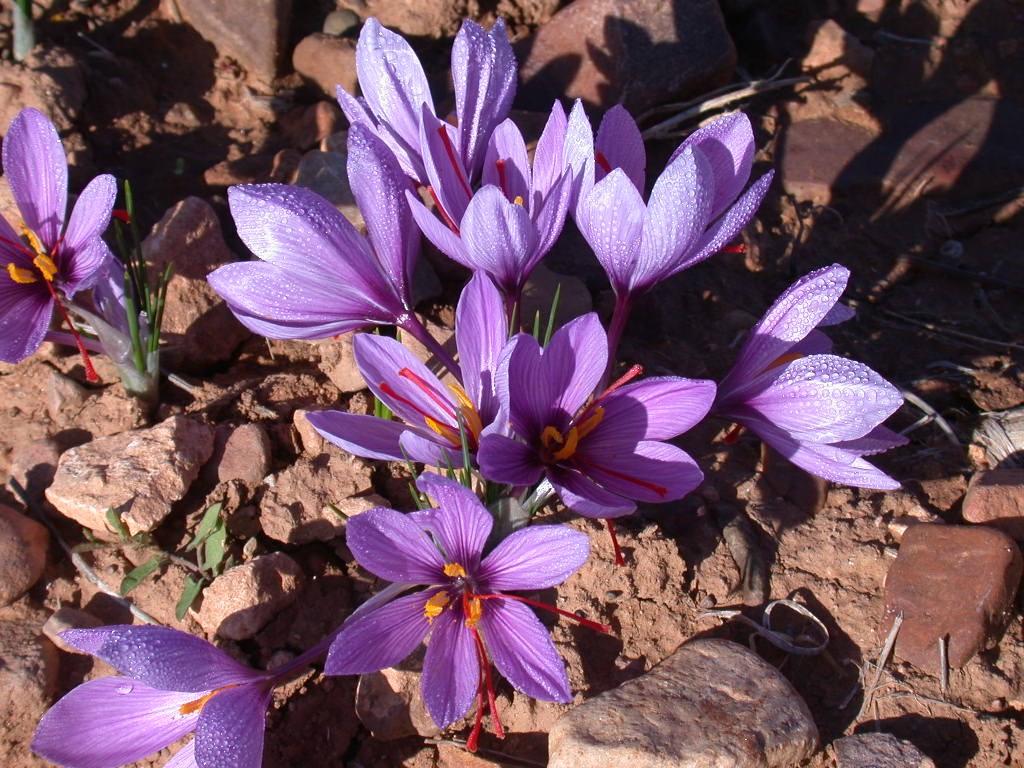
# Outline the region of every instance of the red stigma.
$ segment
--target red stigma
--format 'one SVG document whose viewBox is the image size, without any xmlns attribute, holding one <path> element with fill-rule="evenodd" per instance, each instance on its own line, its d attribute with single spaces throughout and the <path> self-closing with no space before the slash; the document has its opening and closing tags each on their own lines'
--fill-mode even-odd
<svg viewBox="0 0 1024 768">
<path fill-rule="evenodd" d="M 735 424 L 723 438 L 723 442 L 728 445 L 736 444 L 744 428 L 742 424 Z"/>
<path fill-rule="evenodd" d="M 614 529 L 613 520 L 611 519 L 606 519 L 605 522 L 612 542 L 616 566 L 625 566 L 626 564 L 622 554 L 620 546 Z"/>
<path fill-rule="evenodd" d="M 432 400 L 448 415 L 453 419 L 457 418 L 456 414 L 449 401 L 436 392 L 423 378 L 416 374 L 410 368 L 403 368 L 398 371 L 399 376 L 412 382 Z"/>
<path fill-rule="evenodd" d="M 428 186 L 427 188 L 434 203 L 436 208 L 448 227 L 457 235 L 460 235 L 460 231 L 457 225 L 444 208 L 432 186 Z"/>
<path fill-rule="evenodd" d="M 126 224 L 131 224 L 131 218 L 127 210 L 123 209 L 114 209 L 111 213 L 112 216 Z"/>
<path fill-rule="evenodd" d="M 612 168 L 609 162 L 603 153 L 599 150 L 595 152 L 595 158 L 597 165 L 601 167 L 603 171 L 607 174 L 611 172 Z"/>
<path fill-rule="evenodd" d="M 620 377 L 606 388 L 595 400 L 595 402 L 599 401 L 641 374 L 643 373 L 643 367 L 638 364 L 634 364 Z"/>
<path fill-rule="evenodd" d="M 500 159 L 495 162 L 499 180 L 499 187 L 507 198 L 508 195 L 508 189 L 506 173 L 506 162 L 504 159 Z"/>
<path fill-rule="evenodd" d="M 728 253 L 747 253 L 747 248 L 745 244 L 736 244 L 723 247 L 719 252 Z"/>
<path fill-rule="evenodd" d="M 456 156 L 454 147 L 448 134 L 446 127 L 443 124 L 438 126 L 438 131 L 450 162 L 457 176 L 464 191 L 468 197 L 472 197 L 472 192 L 464 175 L 461 164 Z"/>
</svg>

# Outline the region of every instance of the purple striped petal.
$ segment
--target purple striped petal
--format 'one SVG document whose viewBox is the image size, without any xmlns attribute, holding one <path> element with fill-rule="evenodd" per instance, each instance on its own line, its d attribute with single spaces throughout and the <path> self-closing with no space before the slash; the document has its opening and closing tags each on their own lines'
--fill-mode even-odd
<svg viewBox="0 0 1024 768">
<path fill-rule="evenodd" d="M 574 458 L 574 462 L 594 481 L 609 492 L 628 499 L 654 503 L 660 503 L 681 498 L 696 488 L 704 478 L 702 473 L 692 458 L 684 451 L 671 444 L 653 441 L 640 442 L 632 448 L 611 442 L 593 443 L 589 438 Z"/>
<path fill-rule="evenodd" d="M 475 573 L 479 565 L 482 551 L 493 525 L 493 518 L 474 493 L 458 482 L 435 474 L 425 473 L 418 478 L 416 485 L 418 489 L 432 498 L 444 513 L 432 515 L 430 529 L 444 552 L 446 562 L 460 564 L 468 573 Z"/>
<path fill-rule="evenodd" d="M 585 534 L 560 525 L 535 525 L 515 532 L 500 542 L 496 548 L 486 557 L 477 573 L 478 578 L 491 591 L 530 590 L 550 587 L 563 582 L 586 562 L 589 555 L 589 540 Z"/>
<path fill-rule="evenodd" d="M 196 762 L 202 768 L 261 768 L 266 715 L 272 689 L 268 687 L 251 685 L 227 689 L 216 694 L 203 707 L 196 725 L 194 744 Z"/>
<path fill-rule="evenodd" d="M 547 630 L 528 607 L 512 600 L 487 600 L 480 624 L 487 648 L 498 671 L 518 690 L 535 699 L 565 703 L 572 701 L 564 663 L 555 649 Z"/>
<path fill-rule="evenodd" d="M 57 764 L 79 768 L 114 768 L 137 761 L 182 738 L 195 727 L 199 713 L 181 715 L 181 707 L 195 700 L 197 694 L 157 690 L 126 677 L 115 676 L 90 681 L 77 687 L 57 702 L 42 718 L 36 730 L 31 749 L 39 755 Z"/>
<path fill-rule="evenodd" d="M 455 129 L 451 125 L 436 118 L 424 107 L 420 135 L 423 160 L 429 184 L 433 191 L 435 200 L 443 210 L 449 219 L 457 224 L 462 220 L 473 193 L 468 178 L 457 153 Z"/>
<path fill-rule="evenodd" d="M 187 743 L 182 747 L 164 764 L 163 768 L 199 768 L 195 758 L 195 744 L 194 739 Z"/>
<path fill-rule="evenodd" d="M 349 519 L 346 530 L 347 544 L 361 566 L 375 575 L 388 581 L 428 585 L 438 583 L 443 577 L 444 560 L 425 531 L 406 515 L 389 508 L 377 507 Z"/>
<path fill-rule="evenodd" d="M 608 276 L 618 296 L 627 292 L 638 262 L 646 214 L 646 209 L 641 195 L 622 170 L 615 170 L 590 190 L 586 197 L 581 196 L 576 212 L 576 219 L 581 233 L 591 247 Z"/>
<path fill-rule="evenodd" d="M 637 505 L 628 499 L 604 489 L 595 482 L 578 471 L 561 467 L 551 467 L 547 473 L 548 479 L 565 506 L 581 515 L 594 518 L 611 518 L 623 516 L 633 513 Z"/>
<path fill-rule="evenodd" d="M 50 323 L 53 312 L 53 301 L 42 283 L 25 285 L 13 283 L 4 272 L 0 277 L 0 360 L 12 363 L 18 362 L 35 352 L 42 342 Z"/>
<path fill-rule="evenodd" d="M 61 283 L 65 294 L 70 297 L 78 290 L 89 287 L 99 278 L 106 263 L 115 257 L 101 237 L 108 226 L 117 192 L 116 180 L 111 175 L 101 175 L 91 181 L 75 202 L 59 252 Z"/>
<path fill-rule="evenodd" d="M 390 461 L 404 461 L 399 442 L 400 437 L 410 428 L 405 424 L 368 415 L 352 414 L 346 412 L 332 410 L 307 413 L 307 419 L 324 439 L 348 452 L 360 457 Z"/>
<path fill-rule="evenodd" d="M 543 465 L 534 449 L 515 439 L 499 434 L 488 434 L 481 439 L 477 459 L 483 477 L 493 482 L 504 483 L 515 486 L 530 486 L 538 480 L 543 471 Z"/>
<path fill-rule="evenodd" d="M 909 442 L 908 438 L 884 426 L 879 425 L 863 437 L 848 441 L 842 441 L 835 443 L 833 447 L 863 455 L 872 455 L 905 445 Z"/>
<path fill-rule="evenodd" d="M 424 612 L 426 602 L 440 591 L 435 589 L 422 591 L 400 597 L 376 609 L 363 613 L 347 622 L 332 643 L 324 667 L 325 674 L 332 675 L 366 674 L 396 665 L 414 651 L 426 636 L 430 628 Z"/>
<path fill-rule="evenodd" d="M 230 685 L 262 679 L 264 675 L 234 660 L 224 652 L 200 638 L 168 627 L 117 625 L 92 629 L 69 629 L 61 633 L 62 639 L 73 647 L 102 659 L 122 673 L 151 687 L 167 691 L 204 692 Z"/>
<path fill-rule="evenodd" d="M 717 218 L 738 196 L 748 180 L 755 151 L 754 137 L 749 119 L 741 112 L 723 116 L 693 133 L 678 147 L 669 160 L 669 164 L 688 148 L 696 149 L 709 161 L 714 181 L 714 193 L 710 217 Z"/>
<path fill-rule="evenodd" d="M 579 203 L 588 196 L 595 183 L 595 155 L 593 130 L 585 111 L 581 100 L 577 98 L 568 117 L 564 150 L 564 165 L 571 173 L 573 191 L 570 202 L 575 218 L 579 218 Z"/>
<path fill-rule="evenodd" d="M 413 217 L 419 229 L 428 240 L 443 253 L 453 260 L 469 269 L 473 269 L 473 264 L 462 239 L 445 224 L 421 202 L 417 196 L 410 191 L 406 191 L 406 199 Z"/>
<path fill-rule="evenodd" d="M 595 175 L 595 182 L 599 182 L 609 170 L 617 168 L 622 170 L 641 195 L 645 188 L 646 154 L 641 134 L 635 121 L 626 109 L 617 103 L 607 111 L 601 121 L 594 143 L 596 153 L 600 153 L 604 161 L 598 160 Z"/>
<path fill-rule="evenodd" d="M 455 333 L 460 367 L 467 396 L 474 403 L 485 426 L 491 422 L 497 413 L 498 407 L 494 392 L 494 378 L 500 352 L 508 340 L 508 326 L 502 297 L 492 281 L 484 273 L 476 273 L 464 287 L 457 306 L 455 320 Z"/>
<path fill-rule="evenodd" d="M 482 185 L 491 185 L 499 188 L 507 199 L 511 201 L 520 196 L 528 208 L 532 205 L 531 195 L 532 179 L 530 163 L 525 143 L 519 129 L 511 119 L 507 119 L 495 128 L 487 144 L 487 150 L 483 164 Z"/>
<path fill-rule="evenodd" d="M 707 230 L 699 246 L 685 260 L 681 268 L 686 268 L 702 261 L 718 252 L 737 236 L 753 217 L 765 196 L 774 176 L 774 171 L 769 171 L 755 182 L 736 202 L 732 207 Z"/>
<path fill-rule="evenodd" d="M 562 176 L 555 181 L 544 198 L 534 197 L 540 201 L 532 210 L 531 215 L 534 221 L 538 237 L 535 261 L 538 261 L 551 250 L 563 229 L 566 218 L 569 212 L 572 189 L 571 179 L 568 170 Z"/>
<path fill-rule="evenodd" d="M 540 257 L 537 248 L 537 233 L 526 207 L 509 201 L 497 187 L 487 186 L 477 192 L 471 200 L 461 223 L 461 236 L 475 268 L 487 272 L 507 294 L 513 295 L 525 281 Z"/>
<path fill-rule="evenodd" d="M 444 728 L 460 718 L 469 710 L 476 692 L 480 672 L 472 635 L 466 625 L 460 610 L 446 610 L 434 619 L 432 632 L 425 656 L 421 684 L 421 693 L 427 710 L 438 727 Z"/>
<path fill-rule="evenodd" d="M 677 377 L 651 377 L 625 386 L 600 399 L 596 404 L 604 410 L 601 422 L 586 439 L 588 443 L 592 440 L 626 443 L 635 443 L 641 440 L 665 440 L 673 438 L 695 426 L 706 416 L 714 400 L 716 387 L 713 381 L 689 379 Z"/>
<path fill-rule="evenodd" d="M 20 111 L 12 121 L 4 138 L 2 152 L 3 170 L 25 225 L 38 235 L 46 250 L 50 251 L 59 241 L 67 207 L 67 159 L 56 128 L 42 112 L 31 107 Z"/>
<path fill-rule="evenodd" d="M 529 205 L 531 211 L 535 210 L 538 199 L 546 199 L 557 180 L 567 173 L 565 162 L 565 147 L 568 125 L 566 114 L 560 102 L 555 101 L 534 152 L 532 193 L 533 197 Z"/>
</svg>

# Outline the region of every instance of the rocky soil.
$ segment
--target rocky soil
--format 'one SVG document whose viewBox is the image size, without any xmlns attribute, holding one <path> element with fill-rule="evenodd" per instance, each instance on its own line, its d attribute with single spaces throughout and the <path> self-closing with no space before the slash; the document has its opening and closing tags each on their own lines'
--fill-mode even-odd
<svg viewBox="0 0 1024 768">
<path fill-rule="evenodd" d="M 722 88 L 762 80 L 724 107 L 745 109 L 757 128 L 759 167 L 778 169 L 773 189 L 745 236 L 745 253 L 723 253 L 661 285 L 630 321 L 621 355 L 654 372 L 716 378 L 727 372 L 743 334 L 794 277 L 839 260 L 854 272 L 847 298 L 858 317 L 829 331 L 839 352 L 864 361 L 905 390 L 907 401 L 890 423 L 910 437 L 909 445 L 876 460 L 904 486 L 891 494 L 824 486 L 765 452 L 751 435 L 727 444 L 728 424 L 705 424 L 681 441 L 707 474 L 701 490 L 678 503 L 644 509 L 617 527 L 629 565 L 616 567 L 604 529 L 552 509 L 548 514 L 591 535 L 592 560 L 547 600 L 613 626 L 611 637 L 557 621 L 551 631 L 569 667 L 574 707 L 537 704 L 504 686 L 498 694 L 509 738 L 485 737 L 476 758 L 459 748 L 466 728 L 439 734 L 416 700 L 416 662 L 358 680 L 310 674 L 280 691 L 269 716 L 265 765 L 427 766 L 649 764 L 695 765 L 732 749 L 734 765 L 912 765 L 969 768 L 1024 764 L 1024 640 L 1018 598 L 1024 530 L 1024 432 L 1016 426 L 1024 399 L 1024 258 L 1024 6 L 1009 0 L 696 0 L 500 0 L 496 3 L 384 0 L 253 3 L 192 0 L 36 1 L 38 46 L 24 64 L 12 61 L 9 7 L 0 10 L 0 128 L 26 105 L 42 108 L 57 123 L 69 153 L 73 192 L 100 170 L 132 180 L 151 263 L 174 262 L 160 403 L 150 411 L 124 395 L 113 367 L 97 359 L 100 385 L 88 385 L 78 356 L 50 344 L 21 365 L 0 364 L 0 476 L 13 478 L 76 553 L 77 566 L 9 484 L 0 495 L 0 762 L 12 768 L 46 765 L 27 750 L 34 726 L 53 698 L 110 668 L 56 646 L 62 627 L 131 621 L 129 610 L 83 575 L 83 564 L 109 586 L 160 550 L 181 557 L 205 510 L 219 501 L 234 564 L 180 622 L 174 610 L 190 566 L 170 559 L 129 594 L 133 603 L 160 622 L 205 636 L 254 666 L 278 665 L 314 644 L 377 587 L 346 550 L 343 517 L 379 504 L 409 508 L 405 468 L 353 459 L 323 444 L 303 414 L 330 406 L 364 413 L 371 405 L 352 366 L 350 338 L 313 343 L 256 339 L 238 325 L 204 282 L 211 268 L 248 255 L 233 232 L 224 193 L 231 184 L 274 180 L 311 186 L 358 221 L 344 174 L 344 120 L 332 98 L 334 84 L 355 88 L 354 45 L 361 19 L 373 14 L 410 37 L 423 59 L 439 101 L 451 104 L 446 68 L 452 37 L 465 14 L 487 24 L 506 17 L 522 67 L 516 117 L 536 136 L 552 97 L 583 98 L 595 114 L 622 101 L 648 130 L 649 180 L 685 133 L 723 107 Z M 530 290 L 544 308 L 557 281 L 570 312 L 611 309 L 611 292 L 579 237 L 568 231 Z M 419 279 L 420 311 L 438 330 L 450 325 L 463 273 L 429 252 Z M 106 506 L 124 507 L 129 539 L 109 529 Z M 5 186 L 0 183 L 0 214 L 16 218 Z M 877 666 L 896 623 L 895 654 Z M 632 738 L 648 752 L 623 751 Z"/>
</svg>

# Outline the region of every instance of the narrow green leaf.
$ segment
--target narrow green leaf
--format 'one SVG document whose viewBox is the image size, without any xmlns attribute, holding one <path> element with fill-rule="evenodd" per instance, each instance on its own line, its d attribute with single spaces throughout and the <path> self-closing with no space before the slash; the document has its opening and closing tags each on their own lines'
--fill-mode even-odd
<svg viewBox="0 0 1024 768">
<path fill-rule="evenodd" d="M 125 596 L 134 589 L 146 578 L 155 571 L 162 565 L 164 558 L 160 555 L 154 555 L 129 572 L 122 580 L 119 589 L 121 596 Z"/>
<path fill-rule="evenodd" d="M 343 512 L 334 504 L 330 502 L 327 502 L 327 506 L 340 518 L 343 520 L 348 520 L 350 517 Z"/>
<path fill-rule="evenodd" d="M 203 561 L 201 565 L 203 570 L 217 575 L 225 557 L 227 537 L 227 528 L 221 523 L 214 530 L 205 541 L 203 547 Z"/>
<path fill-rule="evenodd" d="M 557 283 L 549 314 L 545 335 L 542 343 L 546 348 L 554 331 L 555 320 L 560 299 L 561 283 Z"/>
<path fill-rule="evenodd" d="M 118 534 L 122 538 L 130 538 L 130 533 L 128 528 L 117 511 L 112 507 L 108 507 L 105 514 L 105 518 L 112 531 Z"/>
<path fill-rule="evenodd" d="M 190 576 L 186 576 L 184 585 L 181 596 L 175 608 L 175 615 L 178 621 L 183 620 L 189 608 L 201 592 L 204 586 L 204 582 Z"/>
<path fill-rule="evenodd" d="M 218 502 L 209 507 L 201 520 L 192 540 L 186 548 L 186 551 L 192 551 L 208 538 L 214 531 L 217 524 L 221 522 L 219 515 L 222 508 L 222 503 Z"/>
</svg>

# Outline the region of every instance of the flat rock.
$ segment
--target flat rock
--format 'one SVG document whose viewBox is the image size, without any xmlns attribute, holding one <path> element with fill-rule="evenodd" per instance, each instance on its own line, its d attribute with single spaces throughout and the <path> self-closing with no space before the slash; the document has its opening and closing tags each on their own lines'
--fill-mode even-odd
<svg viewBox="0 0 1024 768">
<path fill-rule="evenodd" d="M 782 139 L 781 159 L 778 165 L 778 176 L 785 190 L 799 200 L 804 200 L 823 205 L 829 204 L 837 193 L 847 192 L 862 185 L 878 184 L 877 178 L 869 175 L 856 179 L 850 178 L 848 168 L 876 137 L 877 133 L 865 127 L 832 117 L 819 117 L 795 122 L 785 132 Z"/>
<path fill-rule="evenodd" d="M 343 5 L 347 5 L 364 19 L 372 16 L 378 19 L 381 24 L 407 36 L 439 38 L 453 36 L 458 30 L 464 18 L 474 16 L 474 9 L 479 7 L 465 0 L 344 0 Z"/>
<path fill-rule="evenodd" d="M 248 563 L 231 568 L 219 576 L 204 590 L 200 609 L 193 614 L 206 633 L 232 640 L 244 640 L 252 637 L 278 613 L 293 603 L 304 583 L 304 576 L 298 564 L 284 553 L 276 552 L 258 557 Z"/>
<path fill-rule="evenodd" d="M 314 541 L 329 541 L 345 531 L 345 519 L 327 505 L 332 503 L 345 517 L 354 515 L 376 506 L 387 506 L 389 502 L 372 491 L 371 467 L 364 461 L 332 447 L 328 451 L 311 459 L 301 458 L 294 464 L 272 477 L 260 503 L 260 524 L 265 534 L 276 540 L 289 544 L 302 544 Z"/>
<path fill-rule="evenodd" d="M 67 606 L 62 606 L 55 611 L 45 622 L 42 627 L 42 633 L 58 648 L 63 651 L 74 654 L 88 654 L 68 644 L 60 637 L 60 633 L 69 629 L 92 629 L 104 625 L 101 620 L 88 612 Z"/>
<path fill-rule="evenodd" d="M 935 763 L 912 744 L 887 733 L 863 733 L 840 738 L 832 743 L 838 768 L 935 768 Z"/>
<path fill-rule="evenodd" d="M 736 62 L 736 52 L 717 2 L 709 0 L 667 3 L 662 0 L 576 0 L 555 14 L 534 36 L 517 45 L 520 86 L 517 96 L 517 107 L 548 111 L 555 99 L 581 99 L 590 106 L 605 109 L 620 102 L 635 115 L 657 104 L 705 93 L 730 81 Z"/>
<path fill-rule="evenodd" d="M 168 288 L 162 329 L 169 342 L 161 356 L 175 369 L 198 373 L 230 359 L 238 345 L 251 335 L 235 318 L 225 303 L 207 282 L 207 276 L 213 269 L 236 260 L 225 242 L 217 215 L 209 204 L 197 197 L 188 197 L 169 209 L 142 244 L 143 252 L 153 271 L 160 272 L 171 262 L 174 272 Z"/>
<path fill-rule="evenodd" d="M 24 65 L 8 61 L 0 61 L 0 131 L 6 132 L 11 120 L 24 108 L 35 107 L 48 116 L 61 133 L 71 129 L 86 98 L 85 78 L 78 57 L 66 50 L 49 44 L 45 46 L 38 46 Z"/>
<path fill-rule="evenodd" d="M 931 524 L 923 523 L 908 528 L 903 535 L 898 555 L 888 571 L 885 584 L 885 612 L 879 635 L 886 637 L 896 616 L 902 612 L 903 622 L 895 643 L 895 655 L 934 675 L 940 672 L 939 638 L 948 636 L 947 657 L 950 667 L 961 668 L 980 650 L 994 646 L 1012 613 L 1014 599 L 1022 575 L 1022 558 L 1019 548 L 1009 536 L 993 528 Z"/>
<path fill-rule="evenodd" d="M 358 85 L 355 52 L 356 41 L 349 38 L 343 38 L 321 33 L 314 33 L 302 39 L 298 44 L 292 54 L 292 64 L 296 72 L 319 87 L 323 94 L 334 97 L 338 85 L 350 93 L 354 93 Z"/>
<path fill-rule="evenodd" d="M 99 439 L 67 451 L 62 455 L 52 485 L 46 490 L 46 498 L 64 515 L 95 531 L 106 532 L 106 510 L 112 507 L 118 512 L 132 534 L 152 530 L 171 512 L 172 504 L 184 496 L 202 466 L 213 453 L 214 430 L 207 425 L 177 414 L 151 428 L 131 431 Z"/>
<path fill-rule="evenodd" d="M 1024 541 L 1024 468 L 998 468 L 993 470 L 978 472 L 972 478 L 962 504 L 962 515 L 965 521 L 990 525 L 1003 531 L 1018 541 Z"/>
<path fill-rule="evenodd" d="M 430 738 L 438 736 L 441 731 L 433 721 L 426 709 L 420 689 L 422 674 L 420 662 L 415 669 L 401 669 L 389 668 L 360 676 L 355 699 L 356 712 L 361 722 L 368 728 L 375 739 L 387 741 L 413 736 Z"/>
<path fill-rule="evenodd" d="M 356 365 L 352 343 L 353 333 L 346 333 L 333 338 L 323 340 L 317 343 L 320 359 L 318 366 L 338 389 L 341 394 L 350 394 L 366 388 L 366 384 Z"/>
<path fill-rule="evenodd" d="M 51 371 L 47 379 L 47 410 L 50 417 L 57 426 L 69 429 L 84 430 L 94 437 L 112 435 L 144 426 L 148 420 L 147 408 L 138 398 L 128 395 L 120 384 L 110 385 L 99 390 L 87 389 L 73 379 L 57 371 Z"/>
<path fill-rule="evenodd" d="M 42 500 L 45 489 L 52 482 L 62 449 L 60 442 L 52 437 L 46 437 L 20 444 L 16 444 L 11 456 L 11 464 L 9 472 L 10 479 L 14 480 L 36 501 Z"/>
<path fill-rule="evenodd" d="M 0 503 L 0 605 L 9 605 L 31 587 L 41 576 L 45 567 L 49 538 L 49 534 L 44 526 L 16 510 Z"/>
<path fill-rule="evenodd" d="M 558 720 L 549 733 L 549 768 L 740 768 L 770 768 L 796 765 L 814 753 L 818 743 L 818 731 L 805 703 L 780 672 L 740 644 L 720 639 L 701 639 L 688 642 L 646 674 L 583 703 Z"/>
<path fill-rule="evenodd" d="M 258 423 L 246 423 L 228 431 L 222 443 L 219 439 L 210 463 L 216 467 L 217 481 L 222 483 L 234 480 L 240 480 L 247 483 L 258 484 L 265 478 L 269 471 L 271 454 L 271 443 L 265 427 Z"/>
<path fill-rule="evenodd" d="M 215 46 L 220 54 L 234 59 L 259 80 L 270 81 L 276 76 L 286 42 L 291 16 L 292 0 L 274 0 L 253 3 L 248 0 L 174 0 L 174 5 L 181 17 L 203 37 Z"/>
</svg>

